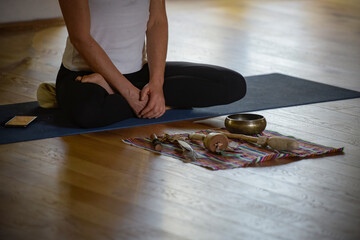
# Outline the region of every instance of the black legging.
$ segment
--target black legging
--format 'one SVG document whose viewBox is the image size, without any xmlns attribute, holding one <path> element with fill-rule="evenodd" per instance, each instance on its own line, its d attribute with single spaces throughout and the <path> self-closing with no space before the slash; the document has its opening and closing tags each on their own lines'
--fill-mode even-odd
<svg viewBox="0 0 360 240">
<path fill-rule="evenodd" d="M 244 97 L 246 92 L 246 84 L 243 76 L 236 72 L 228 69 L 216 66 L 183 62 L 167 62 L 166 64 L 163 89 L 166 105 L 180 108 L 203 107 L 226 104 L 236 101 Z M 81 71 L 77 72 L 68 70 L 62 65 L 59 70 L 56 82 L 56 94 L 59 105 L 78 126 L 86 128 L 93 127 L 99 127 L 111 124 L 115 122 L 136 116 L 126 100 L 119 94 L 108 94 L 105 89 L 96 84 L 90 83 L 83 83 L 75 81 L 75 77 L 91 74 L 92 72 Z M 141 70 L 137 72 L 123 75 L 137 88 L 141 89 L 149 82 L 149 73 L 148 66 L 146 63 Z"/>
</svg>

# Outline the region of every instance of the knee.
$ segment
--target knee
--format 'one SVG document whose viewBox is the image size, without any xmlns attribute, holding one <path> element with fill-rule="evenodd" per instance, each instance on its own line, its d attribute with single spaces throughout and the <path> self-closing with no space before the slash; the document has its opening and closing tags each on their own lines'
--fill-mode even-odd
<svg viewBox="0 0 360 240">
<path fill-rule="evenodd" d="M 239 73 L 231 70 L 226 73 L 224 77 L 225 86 L 226 92 L 226 98 L 228 102 L 229 103 L 237 101 L 243 98 L 246 94 L 247 87 L 246 84 L 245 78 Z"/>
<path fill-rule="evenodd" d="M 82 128 L 91 128 L 104 126 L 101 124 L 99 111 L 98 111 L 96 107 L 89 104 L 76 105 L 76 104 L 71 108 L 70 113 L 71 117 L 74 123 L 78 126 Z"/>
<path fill-rule="evenodd" d="M 63 91 L 67 91 L 66 94 L 59 94 L 60 96 L 59 102 L 61 107 L 72 122 L 78 126 L 84 128 L 100 127 L 105 125 L 102 122 L 102 104 L 104 100 L 105 95 L 104 90 L 92 84 L 73 82 L 75 81 L 69 83 L 69 86 L 67 86 L 63 89 L 58 89 Z"/>
</svg>

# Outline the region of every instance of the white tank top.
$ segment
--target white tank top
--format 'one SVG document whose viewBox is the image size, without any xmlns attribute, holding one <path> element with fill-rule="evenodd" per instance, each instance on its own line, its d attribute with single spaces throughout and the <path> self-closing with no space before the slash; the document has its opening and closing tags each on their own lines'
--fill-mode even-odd
<svg viewBox="0 0 360 240">
<path fill-rule="evenodd" d="M 147 23 L 149 18 L 149 0 L 89 0 L 90 15 L 91 21 L 91 27 L 90 32 L 92 36 L 104 50 L 117 68 L 123 74 L 133 73 L 140 70 L 143 64 L 144 54 L 145 35 L 147 27 Z M 66 45 L 62 61 L 64 66 L 68 69 L 74 71 L 91 71 L 91 69 L 82 57 L 67 38 Z"/>
</svg>

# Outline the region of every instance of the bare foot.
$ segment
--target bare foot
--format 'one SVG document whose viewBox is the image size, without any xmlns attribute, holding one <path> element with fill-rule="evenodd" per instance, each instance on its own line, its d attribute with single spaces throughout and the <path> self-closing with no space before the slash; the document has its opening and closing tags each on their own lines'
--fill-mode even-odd
<svg viewBox="0 0 360 240">
<path fill-rule="evenodd" d="M 79 81 L 80 81 L 83 83 L 93 83 L 98 85 L 104 88 L 108 93 L 109 94 L 113 94 L 115 93 L 113 90 L 103 77 L 103 76 L 98 73 L 93 73 L 93 74 L 81 76 L 79 76 L 74 80 Z"/>
</svg>

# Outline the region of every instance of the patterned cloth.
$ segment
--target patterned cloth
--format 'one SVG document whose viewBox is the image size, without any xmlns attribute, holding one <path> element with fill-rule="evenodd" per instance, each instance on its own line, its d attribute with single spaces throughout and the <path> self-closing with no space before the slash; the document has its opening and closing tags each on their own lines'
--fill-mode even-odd
<svg viewBox="0 0 360 240">
<path fill-rule="evenodd" d="M 197 153 L 197 160 L 190 163 L 213 170 L 230 169 L 234 168 L 245 167 L 251 164 L 272 160 L 279 158 L 308 158 L 331 153 L 342 153 L 344 148 L 333 148 L 320 145 L 291 137 L 299 142 L 300 148 L 292 151 L 279 151 L 268 148 L 261 147 L 257 144 L 235 139 L 229 139 L 229 145 L 228 149 L 220 154 L 215 154 L 207 151 L 203 145 L 202 141 L 194 140 L 187 140 L 187 141 Z M 162 143 L 162 151 L 158 153 L 185 161 L 185 158 L 183 157 L 181 148 L 175 144 L 167 143 Z M 130 138 L 122 140 L 125 143 L 148 150 L 157 152 L 152 146 L 150 138 Z M 265 130 L 261 135 L 269 137 L 276 136 L 286 137 L 278 133 Z M 211 132 L 219 132 L 227 130 L 214 129 L 210 130 L 203 130 L 196 133 L 207 134 Z M 178 136 L 186 138 L 188 134 L 175 134 L 169 136 Z M 161 141 L 161 136 L 158 137 Z"/>
</svg>

